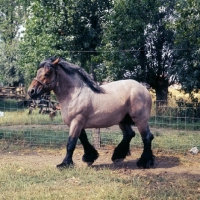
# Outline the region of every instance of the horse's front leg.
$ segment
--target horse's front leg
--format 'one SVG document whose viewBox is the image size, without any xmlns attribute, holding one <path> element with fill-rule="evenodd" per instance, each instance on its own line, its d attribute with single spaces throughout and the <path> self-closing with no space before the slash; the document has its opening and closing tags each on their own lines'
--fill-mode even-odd
<svg viewBox="0 0 200 200">
<path fill-rule="evenodd" d="M 69 134 L 68 143 L 67 141 L 66 149 L 67 151 L 66 156 L 61 164 L 57 165 L 57 168 L 62 169 L 62 168 L 66 168 L 72 166 L 73 166 L 73 161 L 72 159 L 73 153 L 75 149 L 77 142 L 78 139 L 82 129 L 82 125 L 81 127 L 78 123 L 71 123 Z"/>
<path fill-rule="evenodd" d="M 84 154 L 82 158 L 83 162 L 85 162 L 89 165 L 88 166 L 92 165 L 94 161 L 98 158 L 99 155 L 96 149 L 89 143 L 86 133 L 84 129 L 83 128 L 79 137 L 80 140 L 83 146 L 84 150 Z"/>
</svg>

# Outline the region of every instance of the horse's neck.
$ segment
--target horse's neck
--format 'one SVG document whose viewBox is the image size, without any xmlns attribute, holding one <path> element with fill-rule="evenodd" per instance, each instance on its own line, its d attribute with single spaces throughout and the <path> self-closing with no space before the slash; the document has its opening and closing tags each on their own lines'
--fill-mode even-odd
<svg viewBox="0 0 200 200">
<path fill-rule="evenodd" d="M 53 90 L 56 96 L 58 101 L 61 103 L 64 101 L 68 101 L 68 102 L 74 99 L 80 92 L 83 85 L 82 81 L 77 78 L 76 75 L 72 76 L 70 76 L 64 73 L 65 72 L 60 72 L 60 74 L 58 76 L 58 81 L 57 85 L 54 90 Z"/>
</svg>

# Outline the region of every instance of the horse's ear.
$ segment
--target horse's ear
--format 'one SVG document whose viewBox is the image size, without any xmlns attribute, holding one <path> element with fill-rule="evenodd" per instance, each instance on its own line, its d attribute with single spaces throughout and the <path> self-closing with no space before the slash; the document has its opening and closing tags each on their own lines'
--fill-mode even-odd
<svg viewBox="0 0 200 200">
<path fill-rule="evenodd" d="M 57 64 L 59 62 L 59 58 L 56 59 L 56 60 L 52 62 L 53 65 Z"/>
</svg>

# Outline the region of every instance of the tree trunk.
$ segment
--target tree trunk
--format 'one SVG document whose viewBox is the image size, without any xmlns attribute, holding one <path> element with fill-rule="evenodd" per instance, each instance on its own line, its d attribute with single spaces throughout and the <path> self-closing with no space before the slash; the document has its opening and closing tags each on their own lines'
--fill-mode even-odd
<svg viewBox="0 0 200 200">
<path fill-rule="evenodd" d="M 155 88 L 156 96 L 156 113 L 158 114 L 162 114 L 165 106 L 167 105 L 168 101 L 168 88 L 169 84 L 168 82 L 168 78 L 164 77 L 166 76 L 160 75 L 157 79 L 156 83 L 157 83 Z"/>
<path fill-rule="evenodd" d="M 140 49 L 140 56 L 139 54 L 140 63 L 142 71 L 142 76 L 141 79 L 142 77 L 142 82 L 146 83 L 146 61 L 145 63 L 146 59 L 146 54 L 144 46 L 143 45 Z"/>
</svg>

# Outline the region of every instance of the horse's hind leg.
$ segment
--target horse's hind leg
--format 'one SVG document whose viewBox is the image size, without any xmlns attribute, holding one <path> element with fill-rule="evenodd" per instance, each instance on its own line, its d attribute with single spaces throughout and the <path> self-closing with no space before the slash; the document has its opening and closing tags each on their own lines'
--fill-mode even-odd
<svg viewBox="0 0 200 200">
<path fill-rule="evenodd" d="M 79 137 L 80 140 L 83 146 L 84 150 L 84 154 L 82 158 L 82 160 L 88 164 L 89 165 L 90 165 L 97 159 L 99 155 L 96 149 L 89 143 L 86 133 L 84 129 L 83 128 Z"/>
<path fill-rule="evenodd" d="M 141 123 L 140 125 L 138 124 L 137 126 L 142 138 L 144 146 L 143 152 L 140 159 L 138 160 L 137 165 L 138 167 L 149 168 L 153 166 L 154 165 L 154 161 L 155 157 L 152 152 L 151 145 L 152 141 L 154 137 L 152 133 L 150 132 L 149 127 L 147 122 L 145 123 Z"/>
<path fill-rule="evenodd" d="M 129 155 L 130 155 L 130 142 L 132 138 L 133 137 L 135 136 L 135 132 L 132 129 L 131 125 L 124 123 L 121 122 L 119 125 L 119 126 L 123 133 L 123 138 L 122 140 L 115 149 L 111 159 L 112 159 L 113 162 L 118 162 L 123 161 L 126 156 Z"/>
</svg>

